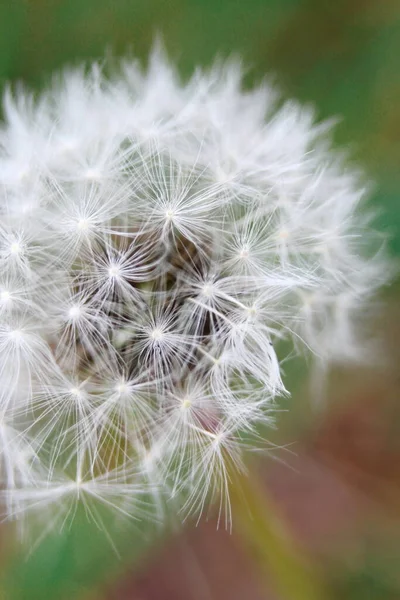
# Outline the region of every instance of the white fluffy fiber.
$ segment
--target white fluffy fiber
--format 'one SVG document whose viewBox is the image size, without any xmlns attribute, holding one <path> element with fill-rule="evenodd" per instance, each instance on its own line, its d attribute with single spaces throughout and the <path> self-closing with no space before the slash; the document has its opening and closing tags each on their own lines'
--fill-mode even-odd
<svg viewBox="0 0 400 600">
<path fill-rule="evenodd" d="M 255 437 L 258 423 L 272 423 L 275 396 L 285 392 L 275 349 L 280 340 L 290 340 L 296 352 L 311 352 L 322 362 L 358 360 L 364 354 L 354 327 L 366 300 L 382 279 L 382 260 L 363 258 L 368 231 L 358 210 L 364 191 L 357 174 L 346 169 L 328 142 L 330 124 L 315 124 L 312 112 L 293 102 L 282 103 L 268 84 L 249 92 L 242 89 L 240 66 L 234 63 L 218 64 L 208 72 L 198 72 L 184 85 L 160 51 L 155 51 L 145 72 L 134 62 L 124 62 L 115 76 L 105 77 L 98 66 L 63 73 L 37 99 L 22 90 L 4 95 L 5 120 L 0 132 L 0 441 L 4 500 L 9 516 L 19 517 L 29 508 L 64 519 L 75 511 L 78 500 L 95 519 L 91 498 L 135 518 L 154 508 L 159 514 L 165 501 L 175 498 L 183 511 L 201 510 L 216 492 L 226 506 L 229 462 L 241 467 L 242 450 Z"/>
</svg>

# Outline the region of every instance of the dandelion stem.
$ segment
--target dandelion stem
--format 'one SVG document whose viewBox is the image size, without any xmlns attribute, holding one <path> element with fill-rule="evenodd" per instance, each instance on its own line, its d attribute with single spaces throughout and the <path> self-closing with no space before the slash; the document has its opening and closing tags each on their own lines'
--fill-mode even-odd
<svg viewBox="0 0 400 600">
<path fill-rule="evenodd" d="M 254 472 L 251 476 L 238 474 L 236 469 L 230 488 L 230 497 L 235 524 L 235 529 L 241 536 L 248 551 L 253 557 L 258 565 L 263 579 L 280 594 L 279 598 L 283 600 L 326 600 L 328 596 L 315 569 L 304 557 L 303 552 L 293 538 L 289 528 L 280 514 L 278 508 L 266 489 L 261 487 L 254 477 Z"/>
</svg>

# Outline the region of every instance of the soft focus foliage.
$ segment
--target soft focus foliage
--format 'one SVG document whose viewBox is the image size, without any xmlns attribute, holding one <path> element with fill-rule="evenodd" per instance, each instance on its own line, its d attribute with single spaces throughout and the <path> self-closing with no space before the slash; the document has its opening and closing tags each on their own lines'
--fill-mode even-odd
<svg viewBox="0 0 400 600">
<path fill-rule="evenodd" d="M 45 515 L 46 526 L 63 523 L 74 515 L 78 501 L 83 503 L 89 517 L 99 521 L 97 502 L 114 508 L 119 515 L 163 517 L 164 501 L 173 499 L 183 513 L 201 511 L 215 495 L 229 520 L 227 464 L 242 468 L 242 448 L 257 444 L 257 423 L 273 423 L 274 399 L 285 392 L 275 349 L 282 339 L 290 341 L 289 357 L 296 352 L 310 353 L 322 364 L 367 358 L 368 347 L 358 334 L 360 309 L 386 275 L 379 253 L 368 257 L 367 217 L 357 210 L 365 192 L 359 175 L 346 169 L 343 158 L 329 148 L 329 123 L 315 124 L 312 111 L 293 102 L 283 103 L 267 83 L 251 92 L 242 91 L 240 67 L 235 63 L 217 64 L 207 73 L 196 72 L 185 86 L 157 48 L 146 73 L 134 62 L 122 62 L 119 73 L 106 79 L 98 66 L 64 73 L 36 100 L 23 90 L 5 95 L 5 122 L 0 134 L 1 154 L 0 305 L 1 449 L 8 515 L 19 517 L 28 508 Z"/>
</svg>

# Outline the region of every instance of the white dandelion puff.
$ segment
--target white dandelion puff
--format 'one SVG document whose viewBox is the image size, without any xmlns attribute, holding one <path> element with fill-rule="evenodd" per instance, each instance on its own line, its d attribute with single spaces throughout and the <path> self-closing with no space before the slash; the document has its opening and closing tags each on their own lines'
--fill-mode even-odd
<svg viewBox="0 0 400 600">
<path fill-rule="evenodd" d="M 367 358 L 361 316 L 372 294 L 390 275 L 381 249 L 370 251 L 368 216 L 361 210 L 365 187 L 359 174 L 351 173 L 329 143 L 330 123 L 314 123 L 313 112 L 293 102 L 279 103 L 277 91 L 265 84 L 251 92 L 243 90 L 241 69 L 234 61 L 214 66 L 209 72 L 198 71 L 185 85 L 158 47 L 146 72 L 137 63 L 125 61 L 117 73 L 107 79 L 98 65 L 66 72 L 36 99 L 23 90 L 5 95 L 5 120 L 0 130 L 0 462 L 5 513 L 19 519 L 28 511 L 47 518 L 44 530 L 67 525 L 81 505 L 89 518 L 103 528 L 101 508 L 113 508 L 120 517 L 164 519 L 168 505 L 184 517 L 214 502 L 230 521 L 229 489 L 231 469 L 244 470 L 244 450 L 260 446 L 259 426 L 273 425 L 276 399 L 286 392 L 280 363 L 296 353 L 313 353 L 318 364 Z"/>
</svg>

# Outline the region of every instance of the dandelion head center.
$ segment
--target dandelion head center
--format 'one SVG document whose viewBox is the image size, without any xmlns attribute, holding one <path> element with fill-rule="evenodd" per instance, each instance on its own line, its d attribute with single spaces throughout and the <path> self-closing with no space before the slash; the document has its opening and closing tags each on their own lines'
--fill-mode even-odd
<svg viewBox="0 0 400 600">
<path fill-rule="evenodd" d="M 157 342 L 161 341 L 164 337 L 165 336 L 165 332 L 160 328 L 159 327 L 155 327 L 151 332 L 151 339 L 156 342 Z"/>
<path fill-rule="evenodd" d="M 22 253 L 22 245 L 18 242 L 13 242 L 10 246 L 10 253 L 13 255 L 18 255 Z"/>
<path fill-rule="evenodd" d="M 88 232 L 90 229 L 90 222 L 89 220 L 85 218 L 82 218 L 77 221 L 77 229 L 82 232 Z"/>
<path fill-rule="evenodd" d="M 121 269 L 119 265 L 117 264 L 112 264 L 108 269 L 108 274 L 111 279 L 114 279 L 120 277 L 121 273 Z"/>
<path fill-rule="evenodd" d="M 246 307 L 246 313 L 247 313 L 249 317 L 255 317 L 257 314 L 258 310 L 257 310 L 256 306 L 252 305 L 253 306 Z"/>
<path fill-rule="evenodd" d="M 182 401 L 182 407 L 183 409 L 187 409 L 191 407 L 192 405 L 192 401 L 189 396 L 185 396 Z"/>
<path fill-rule="evenodd" d="M 214 292 L 214 287 L 213 283 L 207 283 L 203 285 L 202 290 L 202 295 L 208 298 L 212 297 L 212 296 Z"/>
<path fill-rule="evenodd" d="M 167 222 L 169 222 L 173 221 L 176 215 L 176 213 L 173 209 L 169 208 L 165 211 L 165 217 Z"/>
<path fill-rule="evenodd" d="M 101 179 L 101 173 L 98 169 L 92 168 L 90 168 L 85 171 L 84 176 L 86 179 L 90 181 L 90 180 L 95 181 Z"/>
<path fill-rule="evenodd" d="M 278 236 L 281 240 L 285 240 L 289 238 L 289 233 L 288 229 L 283 228 L 278 232 Z"/>
<path fill-rule="evenodd" d="M 129 387 L 127 383 L 125 382 L 120 382 L 122 383 L 118 383 L 115 387 L 115 390 L 118 394 L 123 395 L 128 393 L 129 391 Z"/>
<path fill-rule="evenodd" d="M 7 290 L 2 290 L 0 294 L 0 300 L 5 303 L 11 300 L 11 293 Z"/>
<path fill-rule="evenodd" d="M 250 250 L 248 246 L 246 245 L 242 247 L 239 253 L 239 258 L 244 259 L 248 259 L 250 255 Z"/>
<path fill-rule="evenodd" d="M 9 333 L 9 337 L 16 346 L 20 345 L 24 338 L 24 334 L 22 330 L 20 329 L 12 329 Z"/>
<path fill-rule="evenodd" d="M 73 306 L 69 308 L 68 313 L 69 318 L 73 319 L 74 320 L 79 318 L 82 314 L 82 310 L 81 306 L 77 305 L 73 305 Z"/>
</svg>

